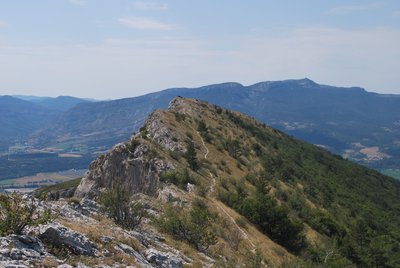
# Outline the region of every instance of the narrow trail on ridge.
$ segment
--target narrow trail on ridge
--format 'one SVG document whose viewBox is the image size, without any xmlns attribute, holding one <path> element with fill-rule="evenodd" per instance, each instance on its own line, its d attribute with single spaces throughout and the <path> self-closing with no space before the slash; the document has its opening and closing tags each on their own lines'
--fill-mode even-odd
<svg viewBox="0 0 400 268">
<path fill-rule="evenodd" d="M 216 199 L 214 195 L 215 190 L 216 180 L 214 176 L 211 172 L 212 171 L 208 170 L 211 179 L 210 192 L 209 196 L 210 198 L 213 202 L 230 220 L 234 226 L 238 229 L 242 236 L 244 240 L 248 241 L 250 245 L 251 245 L 253 249 L 251 250 L 254 252 L 256 251 L 256 247 L 255 245 L 248 236 L 246 232 L 237 224 L 235 219 L 228 213 L 221 203 L 217 200 Z M 198 131 L 197 131 L 191 126 L 192 130 L 196 132 L 200 139 L 204 148 L 205 148 L 206 152 L 204 155 L 204 159 L 207 159 L 209 152 L 209 150 L 204 141 L 204 140 Z"/>
</svg>

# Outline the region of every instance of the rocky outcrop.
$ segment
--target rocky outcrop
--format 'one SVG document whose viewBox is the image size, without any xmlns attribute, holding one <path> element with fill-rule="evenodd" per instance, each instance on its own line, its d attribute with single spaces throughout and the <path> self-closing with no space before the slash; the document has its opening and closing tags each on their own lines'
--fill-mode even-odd
<svg viewBox="0 0 400 268">
<path fill-rule="evenodd" d="M 137 145 L 133 152 L 126 144 L 119 144 L 110 151 L 93 162 L 83 178 L 75 193 L 75 197 L 87 197 L 92 198 L 96 196 L 102 188 L 109 188 L 118 180 L 123 184 L 125 189 L 132 194 L 139 193 L 144 193 L 149 195 L 153 195 L 157 192 L 159 183 L 159 174 L 173 168 L 171 164 L 153 154 L 148 144 L 141 144 Z"/>
<path fill-rule="evenodd" d="M 82 268 L 91 267 L 141 267 L 145 268 L 158 267 L 180 267 L 184 264 L 189 264 L 194 262 L 178 250 L 166 244 L 166 239 L 155 229 L 148 226 L 134 230 L 128 231 L 107 222 L 100 222 L 96 219 L 100 211 L 96 203 L 89 199 L 83 199 L 79 204 L 71 203 L 65 200 L 39 202 L 38 207 L 43 208 L 50 208 L 58 213 L 58 221 L 36 227 L 30 227 L 25 230 L 26 234 L 22 235 L 11 235 L 4 237 L 0 237 L 0 268 L 7 267 L 13 268 L 38 267 L 52 267 L 67 268 L 78 267 Z M 57 257 L 57 251 L 67 249 L 69 256 Z M 125 260 L 129 260 L 132 266 L 125 266 Z"/>
<path fill-rule="evenodd" d="M 196 109 L 200 107 L 199 106 L 200 102 L 198 100 L 194 99 L 186 99 L 179 96 L 175 98 L 169 103 L 169 105 L 168 110 L 171 111 L 184 114 L 187 115 L 192 115 L 194 114 Z M 195 104 L 197 105 L 192 105 Z"/>
<path fill-rule="evenodd" d="M 116 250 L 128 255 L 136 257 L 135 258 L 137 263 L 140 263 L 140 267 L 146 268 L 150 268 L 153 267 L 145 258 L 143 255 L 136 251 L 131 247 L 125 244 L 121 243 L 122 244 L 119 244 L 114 247 Z"/>
<path fill-rule="evenodd" d="M 186 145 L 183 141 L 186 139 L 183 137 L 179 137 L 173 136 L 172 131 L 165 125 L 164 111 L 156 110 L 151 114 L 145 124 L 145 127 L 148 133 L 149 138 L 150 138 L 162 147 L 166 149 L 171 151 L 175 151 L 186 152 Z M 178 135 L 175 132 L 174 135 Z"/>
<path fill-rule="evenodd" d="M 153 264 L 157 267 L 164 268 L 181 268 L 183 267 L 183 263 L 182 259 L 178 256 L 171 253 L 164 253 L 153 248 L 148 250 L 145 253 L 147 261 L 148 261 Z"/>
<path fill-rule="evenodd" d="M 58 200 L 61 198 L 69 198 L 73 196 L 75 192 L 76 188 L 77 187 L 71 187 L 73 188 L 59 190 L 57 191 L 50 191 L 47 195 L 46 199 L 49 200 Z"/>
<path fill-rule="evenodd" d="M 0 267 L 29 267 L 31 262 L 39 261 L 49 255 L 48 254 L 42 242 L 37 238 L 33 236 L 27 235 L 12 235 L 5 237 L 0 237 Z"/>
<path fill-rule="evenodd" d="M 76 255 L 94 256 L 95 252 L 95 249 L 92 243 L 83 235 L 70 229 L 65 227 L 60 224 L 56 223 L 52 223 L 41 227 L 45 230 L 39 237 L 43 240 L 52 245 L 59 248 L 66 248 Z"/>
<path fill-rule="evenodd" d="M 116 180 L 120 180 L 123 184 L 125 189 L 132 194 L 138 193 L 142 193 L 153 196 L 157 193 L 159 186 L 159 173 L 173 169 L 173 165 L 166 160 L 157 156 L 159 153 L 154 154 L 153 144 L 157 151 L 160 147 L 169 151 L 178 151 L 182 153 L 186 153 L 186 136 L 178 136 L 183 134 L 170 130 L 165 111 L 160 110 L 156 110 L 147 119 L 141 132 L 134 135 L 128 143 L 116 145 L 113 149 L 93 162 L 77 188 L 74 195 L 77 197 L 86 197 L 93 198 L 97 196 L 102 189 L 111 187 Z M 169 110 L 183 115 L 192 113 L 192 107 L 188 101 L 178 97 L 171 101 Z"/>
</svg>

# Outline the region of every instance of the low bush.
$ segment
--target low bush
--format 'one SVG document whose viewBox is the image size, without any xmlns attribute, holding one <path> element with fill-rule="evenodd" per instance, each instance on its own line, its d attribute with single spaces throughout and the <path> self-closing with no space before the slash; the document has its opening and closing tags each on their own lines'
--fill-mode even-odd
<svg viewBox="0 0 400 268">
<path fill-rule="evenodd" d="M 184 156 L 186 159 L 190 167 L 193 171 L 197 171 L 199 169 L 199 165 L 196 152 L 194 143 L 192 140 L 188 140 L 187 143 L 187 150 Z"/>
<path fill-rule="evenodd" d="M 216 244 L 217 240 L 216 235 L 210 230 L 215 216 L 210 213 L 206 205 L 201 201 L 194 201 L 191 210 L 179 209 L 175 207 L 168 207 L 163 216 L 159 218 L 156 222 L 163 231 L 172 235 L 177 239 L 185 241 L 200 251 L 204 251 L 212 245 Z"/>
<path fill-rule="evenodd" d="M 100 203 L 104 212 L 117 224 L 126 229 L 133 229 L 140 224 L 142 219 L 145 215 L 145 211 L 142 204 L 138 202 L 131 202 L 129 194 L 121 182 L 117 181 L 115 185 L 111 189 L 104 193 L 100 197 Z"/>
<path fill-rule="evenodd" d="M 34 226 L 48 222 L 51 218 L 50 210 L 39 210 L 36 203 L 34 199 L 30 197 L 25 198 L 22 194 L 15 192 L 11 194 L 0 194 L 0 235 L 2 236 L 12 234 L 21 234 L 25 227 Z"/>
<path fill-rule="evenodd" d="M 174 112 L 175 118 L 177 122 L 180 122 L 185 120 L 186 116 L 186 115 L 182 113 Z"/>
<path fill-rule="evenodd" d="M 196 184 L 196 182 L 193 177 L 191 177 L 188 169 L 184 169 L 182 173 L 175 171 L 169 171 L 161 174 L 160 177 L 160 181 L 174 184 L 180 188 L 184 190 L 186 190 L 187 183 Z"/>
<path fill-rule="evenodd" d="M 207 126 L 204 121 L 200 121 L 198 122 L 197 131 L 198 131 L 205 142 L 210 143 L 212 142 L 212 137 L 209 132 L 209 130 Z"/>
<path fill-rule="evenodd" d="M 135 150 L 140 143 L 138 140 L 132 139 L 131 142 L 126 144 L 128 149 L 131 153 L 134 153 Z"/>
</svg>

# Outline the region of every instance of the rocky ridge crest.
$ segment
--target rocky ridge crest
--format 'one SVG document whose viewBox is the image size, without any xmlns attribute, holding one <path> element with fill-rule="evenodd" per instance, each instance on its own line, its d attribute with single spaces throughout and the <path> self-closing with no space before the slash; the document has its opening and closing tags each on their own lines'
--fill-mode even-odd
<svg viewBox="0 0 400 268">
<path fill-rule="evenodd" d="M 75 196 L 81 198 L 86 196 L 94 198 L 100 189 L 110 187 L 113 181 L 118 178 L 122 180 L 125 187 L 132 193 L 142 193 L 150 195 L 155 195 L 159 188 L 159 177 L 162 172 L 174 169 L 173 164 L 165 158 L 161 158 L 151 149 L 151 145 L 145 138 L 169 151 L 186 152 L 185 137 L 177 137 L 165 123 L 166 119 L 164 110 L 155 110 L 147 119 L 141 132 L 134 134 L 128 142 L 115 145 L 113 149 L 101 156 L 91 164 L 82 181 L 76 190 Z M 171 101 L 168 110 L 176 113 L 187 114 L 189 115 L 193 113 L 193 108 L 189 102 L 183 98 L 177 97 Z"/>
</svg>

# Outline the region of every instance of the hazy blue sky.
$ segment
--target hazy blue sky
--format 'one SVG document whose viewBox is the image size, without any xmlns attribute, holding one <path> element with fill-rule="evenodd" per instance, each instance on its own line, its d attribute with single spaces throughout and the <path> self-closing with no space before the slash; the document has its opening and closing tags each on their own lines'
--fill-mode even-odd
<svg viewBox="0 0 400 268">
<path fill-rule="evenodd" d="M 400 94 L 400 0 L 371 1 L 307 0 L 246 1 L 228 0 L 182 0 L 162 1 L 142 0 L 138 1 L 116 0 L 0 0 L 0 94 L 63 95 L 99 98 L 116 98 L 134 96 L 171 87 L 191 87 L 229 81 L 239 82 L 246 85 L 265 80 L 278 80 L 307 77 L 321 83 L 342 86 L 361 86 L 370 91 Z"/>
</svg>

